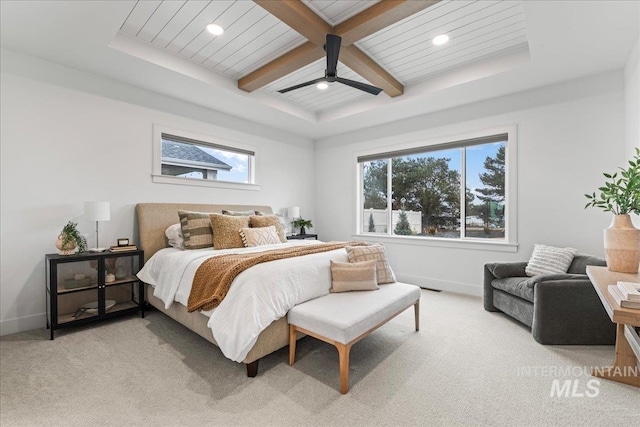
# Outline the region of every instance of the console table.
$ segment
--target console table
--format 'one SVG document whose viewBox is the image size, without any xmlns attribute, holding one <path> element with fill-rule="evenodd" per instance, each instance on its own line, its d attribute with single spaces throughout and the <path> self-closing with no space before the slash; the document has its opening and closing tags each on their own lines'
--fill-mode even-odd
<svg viewBox="0 0 640 427">
<path fill-rule="evenodd" d="M 618 281 L 635 282 L 640 282 L 640 274 L 633 274 L 612 272 L 605 267 L 587 266 L 587 273 L 603 305 L 612 321 L 617 324 L 617 332 L 615 349 L 616 355 L 613 365 L 603 370 L 599 369 L 592 370 L 592 375 L 603 378 L 635 386 L 640 388 L 640 379 L 638 363 L 640 359 L 640 337 L 635 327 L 640 327 L 640 309 L 634 309 L 624 308 L 617 304 L 608 291 L 608 286 L 616 285 Z"/>
</svg>

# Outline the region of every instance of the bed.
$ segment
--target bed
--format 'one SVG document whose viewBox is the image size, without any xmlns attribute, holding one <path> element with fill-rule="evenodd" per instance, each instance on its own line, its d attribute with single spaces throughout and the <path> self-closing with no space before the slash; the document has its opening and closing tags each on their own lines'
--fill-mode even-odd
<svg viewBox="0 0 640 427">
<path fill-rule="evenodd" d="M 193 204 L 158 203 L 142 203 L 136 205 L 136 212 L 138 223 L 139 245 L 145 252 L 145 263 L 150 260 L 153 255 L 157 253 L 159 257 L 172 251 L 177 252 L 178 250 L 168 248 L 168 242 L 165 236 L 165 230 L 170 226 L 178 222 L 178 210 L 185 210 L 199 212 L 215 212 L 220 213 L 224 210 L 237 211 L 255 210 L 265 213 L 273 213 L 270 206 L 239 205 Z M 247 375 L 253 377 L 257 374 L 259 359 L 289 344 L 289 326 L 286 320 L 286 312 L 282 316 L 273 321 L 253 339 L 255 341 L 240 361 L 246 364 Z M 220 345 L 213 336 L 209 318 L 200 312 L 188 312 L 185 305 L 176 302 L 167 307 L 167 303 L 153 294 L 155 290 L 151 285 L 145 284 L 145 297 L 149 304 L 212 343 L 220 347 Z M 346 261 L 346 254 L 335 254 L 331 253 L 332 260 Z M 330 285 L 330 277 L 326 284 L 327 292 Z M 304 244 L 306 243 L 298 241 L 289 244 Z M 193 253 L 196 251 L 181 251 L 187 253 Z M 329 264 L 326 260 L 327 272 Z M 156 261 L 152 260 L 149 266 Z M 310 240 L 307 244 L 313 244 Z"/>
</svg>

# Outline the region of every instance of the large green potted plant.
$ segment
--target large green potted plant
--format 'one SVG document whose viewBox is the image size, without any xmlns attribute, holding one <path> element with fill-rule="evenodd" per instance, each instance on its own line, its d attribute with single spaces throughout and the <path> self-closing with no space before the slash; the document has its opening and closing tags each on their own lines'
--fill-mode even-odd
<svg viewBox="0 0 640 427">
<path fill-rule="evenodd" d="M 87 242 L 85 237 L 81 234 L 77 228 L 77 223 L 70 221 L 63 227 L 56 243 L 60 255 L 73 255 L 78 247 L 78 252 L 85 252 L 87 248 Z"/>
<path fill-rule="evenodd" d="M 294 227 L 299 228 L 300 228 L 300 234 L 302 235 L 306 234 L 306 227 L 312 228 L 313 227 L 312 222 L 311 220 L 306 220 L 302 218 L 298 218 L 293 221 L 293 223 Z"/>
<path fill-rule="evenodd" d="M 632 160 L 629 160 L 627 169 L 620 167 L 618 172 L 611 174 L 606 173 L 602 174 L 608 179 L 603 186 L 598 188 L 598 192 L 584 195 L 590 200 L 585 207 L 597 207 L 614 215 L 611 225 L 604 230 L 604 245 L 608 268 L 612 271 L 628 273 L 637 273 L 640 266 L 640 230 L 633 225 L 630 214 L 640 214 L 640 149 L 636 148 L 636 153 Z"/>
</svg>

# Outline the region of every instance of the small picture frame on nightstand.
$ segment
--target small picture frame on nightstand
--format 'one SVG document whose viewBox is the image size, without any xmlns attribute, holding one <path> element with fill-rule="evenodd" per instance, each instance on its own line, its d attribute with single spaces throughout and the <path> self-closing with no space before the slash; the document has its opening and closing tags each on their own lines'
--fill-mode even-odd
<svg viewBox="0 0 640 427">
<path fill-rule="evenodd" d="M 128 246 L 129 244 L 129 239 L 127 238 L 118 238 L 117 241 L 117 246 Z"/>
</svg>

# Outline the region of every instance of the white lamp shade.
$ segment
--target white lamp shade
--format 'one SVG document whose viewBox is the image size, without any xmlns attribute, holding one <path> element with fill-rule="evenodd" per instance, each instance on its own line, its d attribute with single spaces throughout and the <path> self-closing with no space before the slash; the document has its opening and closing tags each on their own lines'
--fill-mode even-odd
<svg viewBox="0 0 640 427">
<path fill-rule="evenodd" d="M 288 217 L 291 218 L 296 218 L 300 217 L 300 208 L 298 207 L 289 207 L 288 210 Z"/>
<path fill-rule="evenodd" d="M 89 202 L 85 202 L 84 207 L 84 213 L 87 220 L 94 221 L 110 221 L 110 202 L 97 202 L 91 201 Z"/>
</svg>

